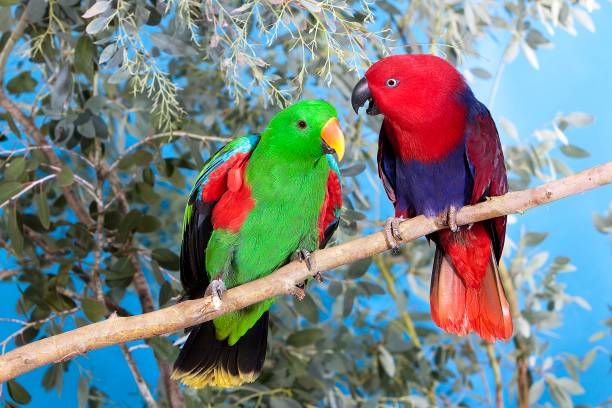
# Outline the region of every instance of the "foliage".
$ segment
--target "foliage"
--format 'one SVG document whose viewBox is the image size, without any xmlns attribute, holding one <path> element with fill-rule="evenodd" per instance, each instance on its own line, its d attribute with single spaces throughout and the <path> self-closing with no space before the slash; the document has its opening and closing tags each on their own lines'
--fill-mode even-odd
<svg viewBox="0 0 612 408">
<path fill-rule="evenodd" d="M 260 129 L 275 109 L 301 97 L 324 97 L 340 108 L 351 148 L 342 171 L 346 181 L 343 221 L 336 239 L 342 242 L 379 225 L 376 202 L 379 191 L 374 187 L 377 118 L 354 118 L 348 104 L 351 88 L 364 68 L 384 54 L 403 52 L 438 52 L 464 69 L 467 79 L 500 81 L 503 70 L 521 51 L 537 69 L 537 49 L 552 45 L 550 38 L 558 28 L 575 34 L 577 22 L 592 31 L 590 13 L 599 7 L 595 1 L 434 1 L 386 2 L 314 0 L 229 2 L 184 0 L 152 1 L 13 0 L 0 2 L 0 24 L 4 89 L 0 96 L 5 112 L 0 113 L 0 203 L 3 211 L 0 232 L 0 254 L 11 261 L 0 276 L 23 290 L 16 306 L 21 329 L 1 343 L 4 349 L 108 317 L 109 313 L 138 313 L 177 302 L 182 292 L 177 279 L 180 216 L 189 184 L 206 159 L 225 139 Z M 424 241 L 409 243 L 400 255 L 359 262 L 331 274 L 324 287 L 310 287 L 311 296 L 300 302 L 282 298 L 272 315 L 269 356 L 259 382 L 229 392 L 183 390 L 187 403 L 288 406 L 317 405 L 342 406 L 484 404 L 481 380 L 496 365 L 509 372 L 528 358 L 531 402 L 537 403 L 546 388 L 559 406 L 572 406 L 571 397 L 582 392 L 578 374 L 588 368 L 599 348 L 583 356 L 549 356 L 541 332 L 560 326 L 563 307 L 572 301 L 589 310 L 587 301 L 568 292 L 556 277 L 573 269 L 570 259 L 540 249 L 547 233 L 526 232 L 506 250 L 507 276 L 521 301 L 515 304 L 516 337 L 512 344 L 491 346 L 495 359 L 487 359 L 484 343 L 443 334 L 432 325 L 426 306 L 432 253 Z M 513 189 L 572 172 L 563 157 L 583 157 L 589 153 L 569 143 L 566 130 L 590 124 L 591 116 L 577 112 L 555 117 L 548 128 L 535 131 L 533 136 L 519 135 L 509 118 L 498 121 L 509 143 L 504 146 Z M 478 44 L 489 36 L 500 36 L 508 45 L 495 76 L 478 66 L 466 69 L 466 63 L 478 60 Z M 161 373 L 176 355 L 175 337 L 154 339 L 141 346 L 152 348 Z M 80 406 L 112 401 L 114 396 L 90 385 L 85 375 L 76 389 Z M 8 405 L 26 404 L 30 397 L 20 380 L 8 382 L 3 397 Z M 48 367 L 42 384 L 45 389 L 61 388 L 64 371 L 79 360 Z M 163 380 L 154 392 L 163 406 L 181 405 Z M 610 215 L 594 217 L 597 229 L 610 232 Z M 567 375 L 558 379 L 550 369 L 554 363 L 564 365 Z M 125 310 L 130 298 L 138 298 L 142 310 Z M 519 380 L 505 377 L 504 387 Z M 496 85 L 489 104 L 494 104 Z"/>
</svg>

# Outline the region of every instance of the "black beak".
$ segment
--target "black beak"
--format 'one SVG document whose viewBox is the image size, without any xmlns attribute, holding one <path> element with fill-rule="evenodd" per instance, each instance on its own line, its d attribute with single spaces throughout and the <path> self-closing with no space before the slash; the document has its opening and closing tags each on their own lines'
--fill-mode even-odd
<svg viewBox="0 0 612 408">
<path fill-rule="evenodd" d="M 368 85 L 367 79 L 364 76 L 355 86 L 352 93 L 351 98 L 351 103 L 355 113 L 358 113 L 360 107 L 362 107 L 366 102 L 370 102 L 365 112 L 370 115 L 376 115 L 381 113 L 376 105 L 374 101 Z"/>
</svg>

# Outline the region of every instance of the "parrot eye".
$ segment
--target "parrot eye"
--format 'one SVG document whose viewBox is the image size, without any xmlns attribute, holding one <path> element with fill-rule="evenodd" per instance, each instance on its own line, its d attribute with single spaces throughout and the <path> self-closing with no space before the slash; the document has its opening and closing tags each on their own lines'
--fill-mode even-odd
<svg viewBox="0 0 612 408">
<path fill-rule="evenodd" d="M 393 79 L 395 78 L 391 78 L 386 81 L 386 86 L 390 88 L 394 88 L 395 87 L 399 84 L 399 80 Z"/>
<path fill-rule="evenodd" d="M 299 120 L 297 123 L 298 128 L 303 129 L 305 129 L 307 127 L 307 123 L 303 120 Z"/>
</svg>

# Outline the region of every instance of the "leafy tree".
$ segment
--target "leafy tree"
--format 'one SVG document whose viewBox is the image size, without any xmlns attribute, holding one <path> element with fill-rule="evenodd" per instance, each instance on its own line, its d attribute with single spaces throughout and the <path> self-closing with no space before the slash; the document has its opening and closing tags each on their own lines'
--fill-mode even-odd
<svg viewBox="0 0 612 408">
<path fill-rule="evenodd" d="M 459 66 L 470 80 L 494 80 L 491 106 L 505 67 L 522 52 L 536 69 L 538 49 L 552 45 L 553 27 L 575 34 L 577 23 L 593 30 L 590 13 L 598 7 L 594 0 L 503 1 L 358 1 L 270 0 L 234 2 L 180 0 L 152 1 L 1 0 L 0 5 L 0 107 L 0 148 L 2 225 L 0 229 L 0 254 L 9 261 L 0 276 L 22 290 L 15 306 L 21 328 L 2 342 L 3 350 L 110 316 L 148 312 L 177 302 L 182 292 L 177 276 L 180 217 L 190 182 L 208 157 L 229 138 L 260 129 L 275 110 L 301 97 L 324 97 L 340 108 L 350 150 L 342 171 L 345 178 L 345 207 L 337 241 L 344 241 L 380 226 L 375 162 L 377 118 L 354 117 L 347 102 L 359 73 L 378 57 L 398 52 L 435 52 Z M 475 338 L 448 336 L 432 325 L 425 303 L 433 253 L 424 240 L 409 243 L 398 256 L 386 255 L 355 263 L 328 276 L 326 285 L 309 287 L 310 296 L 301 302 L 282 298 L 271 318 L 270 353 L 259 382 L 229 392 L 182 390 L 168 377 L 177 349 L 173 342 L 183 334 L 147 340 L 160 372 L 159 384 L 145 384 L 127 346 L 121 349 L 147 404 L 174 407 L 202 405 L 342 406 L 483 404 L 495 399 L 500 406 L 504 388 L 524 406 L 538 402 L 546 388 L 559 406 L 572 406 L 572 396 L 583 392 L 579 377 L 597 355 L 597 347 L 584 356 L 559 355 L 566 374 L 551 371 L 552 357 L 541 358 L 547 347 L 540 333 L 560 325 L 564 306 L 574 301 L 588 310 L 588 302 L 570 293 L 557 279 L 559 273 L 574 269 L 569 258 L 559 255 L 549 260 L 541 245 L 546 232 L 524 232 L 507 252 L 501 268 L 517 329 L 511 344 L 484 344 Z M 510 142 L 504 147 L 513 190 L 572 173 L 560 156 L 583 157 L 589 153 L 567 142 L 565 130 L 588 125 L 593 119 L 583 112 L 554 117 L 549 128 L 535 130 L 536 137 L 520 140 L 510 119 L 497 121 Z M 474 65 L 481 41 L 494 36 L 506 40 L 504 56 L 495 75 Z M 88 384 L 94 373 L 84 373 L 76 392 L 80 405 L 110 404 L 114 396 Z M 29 403 L 28 384 L 10 380 L 1 395 L 8 406 Z M 47 367 L 42 387 L 61 389 L 64 372 L 73 361 Z M 494 396 L 483 397 L 482 376 L 495 382 Z M 598 230 L 610 232 L 609 215 L 594 218 Z M 126 307 L 134 297 L 141 308 Z"/>
</svg>

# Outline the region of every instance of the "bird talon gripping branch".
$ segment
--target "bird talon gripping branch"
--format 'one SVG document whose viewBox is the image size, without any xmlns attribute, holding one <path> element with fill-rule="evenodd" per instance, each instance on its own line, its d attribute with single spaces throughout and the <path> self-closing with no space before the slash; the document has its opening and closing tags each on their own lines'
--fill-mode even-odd
<svg viewBox="0 0 612 408">
<path fill-rule="evenodd" d="M 395 217 L 391 217 L 386 220 L 384 227 L 385 238 L 393 254 L 395 255 L 399 254 L 399 250 L 400 244 L 402 240 L 401 232 L 399 226 L 401 218 Z"/>
<path fill-rule="evenodd" d="M 222 303 L 222 298 L 221 300 L 222 295 L 227 291 L 226 287 L 221 277 L 219 277 L 211 281 L 205 292 L 205 296 L 212 295 L 212 300 L 213 306 L 216 310 L 220 310 Z"/>
</svg>

